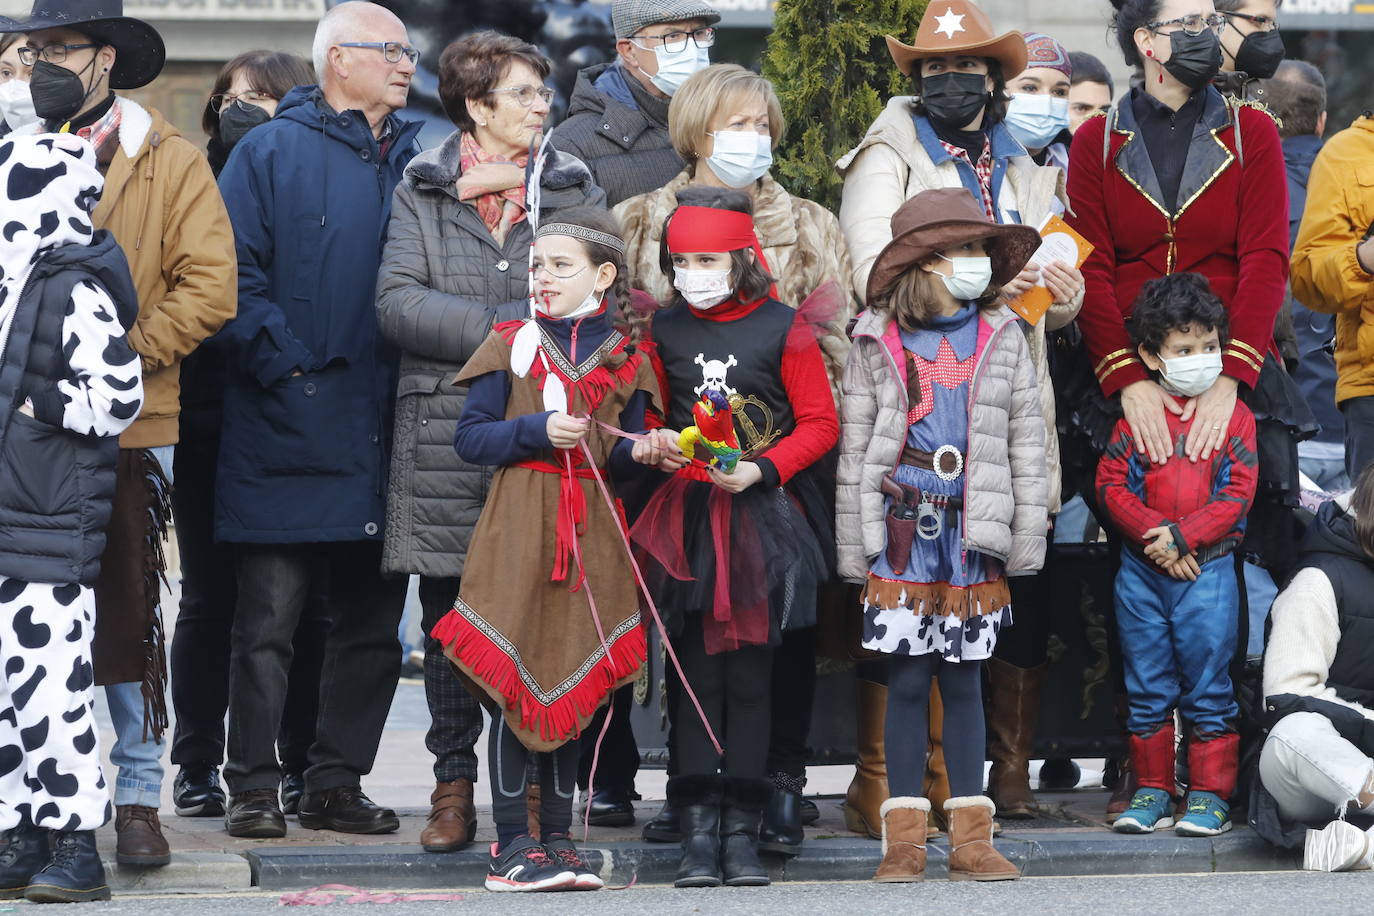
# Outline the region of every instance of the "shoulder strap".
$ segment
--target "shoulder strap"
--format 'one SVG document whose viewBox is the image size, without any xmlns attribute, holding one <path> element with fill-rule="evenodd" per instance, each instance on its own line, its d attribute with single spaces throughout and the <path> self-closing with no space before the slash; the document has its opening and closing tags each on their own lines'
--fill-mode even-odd
<svg viewBox="0 0 1374 916">
<path fill-rule="evenodd" d="M 1120 101 L 1113 100 L 1105 116 L 1104 134 L 1103 141 L 1102 164 L 1105 171 L 1108 164 L 1110 153 L 1110 140 L 1118 106 Z"/>
</svg>

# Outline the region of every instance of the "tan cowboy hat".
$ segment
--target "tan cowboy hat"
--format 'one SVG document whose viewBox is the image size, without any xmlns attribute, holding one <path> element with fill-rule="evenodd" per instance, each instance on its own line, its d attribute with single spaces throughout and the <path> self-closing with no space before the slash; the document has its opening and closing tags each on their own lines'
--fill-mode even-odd
<svg viewBox="0 0 1374 916">
<path fill-rule="evenodd" d="M 992 286 L 1000 288 L 1016 276 L 1035 253 L 1041 242 L 1041 235 L 1033 228 L 1018 224 L 995 225 L 988 220 L 981 205 L 964 188 L 943 188 L 923 191 L 904 203 L 891 218 L 892 239 L 877 256 L 867 282 L 866 301 L 871 302 L 888 291 L 905 272 L 927 256 L 976 239 L 986 239 L 993 270 Z"/>
<path fill-rule="evenodd" d="M 1009 80 L 1022 72 L 1027 66 L 1027 51 L 1022 33 L 1013 30 L 994 38 L 992 26 L 985 13 L 970 0 L 931 0 L 921 21 L 913 45 L 907 45 L 890 36 L 885 36 L 889 52 L 898 68 L 904 75 L 910 76 L 915 62 L 925 58 L 952 55 L 969 55 L 997 60 L 1001 65 L 1004 78 Z"/>
</svg>

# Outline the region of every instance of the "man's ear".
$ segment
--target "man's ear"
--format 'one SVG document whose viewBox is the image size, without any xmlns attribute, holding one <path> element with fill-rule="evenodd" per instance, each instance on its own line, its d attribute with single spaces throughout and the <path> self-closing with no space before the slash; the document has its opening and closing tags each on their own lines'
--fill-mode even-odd
<svg viewBox="0 0 1374 916">
<path fill-rule="evenodd" d="M 345 58 L 344 49 L 337 46 L 332 46 L 327 53 L 327 71 L 342 79 L 346 79 L 348 75 L 348 68 L 345 63 Z"/>
<path fill-rule="evenodd" d="M 117 56 L 116 49 L 110 46 L 103 46 L 97 53 L 98 68 L 101 72 L 108 73 L 113 69 Z"/>
<path fill-rule="evenodd" d="M 1138 354 L 1143 363 L 1151 370 L 1157 372 L 1161 370 L 1163 365 L 1162 359 L 1156 354 L 1148 350 L 1146 346 L 1142 344 L 1137 349 Z"/>
<path fill-rule="evenodd" d="M 636 63 L 632 57 L 634 46 L 630 39 L 623 38 L 616 41 L 615 46 L 618 57 L 624 67 L 633 69 Z"/>
</svg>

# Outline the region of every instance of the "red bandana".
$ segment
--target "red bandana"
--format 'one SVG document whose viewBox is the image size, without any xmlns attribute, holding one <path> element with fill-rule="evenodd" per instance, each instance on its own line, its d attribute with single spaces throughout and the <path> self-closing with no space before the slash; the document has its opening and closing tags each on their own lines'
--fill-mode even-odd
<svg viewBox="0 0 1374 916">
<path fill-rule="evenodd" d="M 760 265 L 766 272 L 771 272 L 756 236 L 752 216 L 742 212 L 711 207 L 681 206 L 676 209 L 669 221 L 666 237 L 670 254 L 727 251 L 749 248 L 753 250 Z M 770 296 L 777 298 L 776 285 L 771 285 Z"/>
</svg>

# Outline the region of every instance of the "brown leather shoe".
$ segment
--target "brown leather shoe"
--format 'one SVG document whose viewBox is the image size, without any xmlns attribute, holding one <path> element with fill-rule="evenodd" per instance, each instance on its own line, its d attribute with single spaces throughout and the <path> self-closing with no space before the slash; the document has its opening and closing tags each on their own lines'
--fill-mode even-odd
<svg viewBox="0 0 1374 916">
<path fill-rule="evenodd" d="M 944 804 L 950 832 L 949 877 L 955 881 L 964 880 L 987 881 L 1013 880 L 1020 877 L 1020 871 L 1000 854 L 993 845 L 993 816 L 996 809 L 990 799 L 982 795 L 951 798 Z"/>
<path fill-rule="evenodd" d="M 166 866 L 171 858 L 169 845 L 162 833 L 157 811 L 153 807 L 135 806 L 117 806 L 116 811 L 116 825 L 117 841 L 116 860 L 119 865 L 138 866 Z"/>
<path fill-rule="evenodd" d="M 988 794 L 1002 818 L 1029 819 L 1035 817 L 1038 806 L 1029 782 L 1029 758 L 1038 717 L 1041 685 L 1046 668 L 1044 664 L 1028 669 L 1015 666 L 992 657 L 985 662 L 990 684 L 989 723 L 991 736 L 987 751 L 992 762 L 988 779 Z"/>
<path fill-rule="evenodd" d="M 885 757 L 884 730 L 887 695 L 887 687 L 861 679 L 857 683 L 857 736 L 858 762 L 842 808 L 846 829 L 876 839 L 882 837 L 882 821 L 880 809 L 889 794 Z"/>
<path fill-rule="evenodd" d="M 421 845 L 428 852 L 442 853 L 456 851 L 471 843 L 476 835 L 476 816 L 473 798 L 473 782 L 469 779 L 461 778 L 447 782 L 438 782 L 431 796 L 431 808 L 426 825 L 420 836 Z"/>
<path fill-rule="evenodd" d="M 886 800 L 881 807 L 883 826 L 883 858 L 873 878 L 876 883 L 909 883 L 923 880 L 926 863 L 927 824 L 930 807 L 929 801 L 923 798 L 899 797 Z"/>
</svg>

